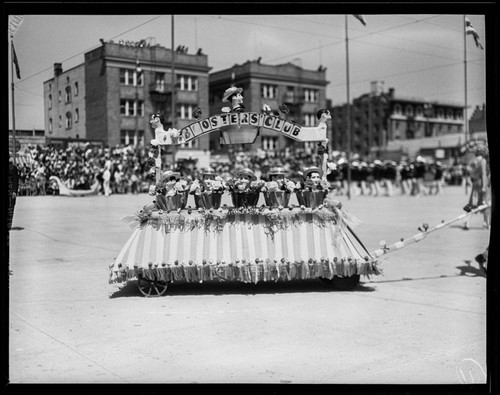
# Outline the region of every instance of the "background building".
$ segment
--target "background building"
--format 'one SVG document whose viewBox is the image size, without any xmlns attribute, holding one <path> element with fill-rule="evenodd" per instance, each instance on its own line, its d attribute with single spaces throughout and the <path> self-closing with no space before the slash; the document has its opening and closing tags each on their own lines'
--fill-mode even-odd
<svg viewBox="0 0 500 395">
<path fill-rule="evenodd" d="M 102 45 L 84 54 L 84 63 L 64 72 L 59 62 L 54 65 L 54 77 L 44 83 L 47 143 L 64 145 L 76 139 L 112 146 L 119 144 L 147 144 L 154 136 L 154 132 L 149 124 L 149 116 L 153 113 L 163 113 L 166 119 L 165 129 L 173 126 L 179 129 L 194 121 L 194 111 L 198 106 L 204 114 L 208 114 L 208 77 L 209 69 L 207 56 L 199 51 L 195 54 L 188 54 L 184 47 L 179 47 L 174 51 L 152 43 L 151 38 L 137 42 L 121 41 L 117 43 L 101 41 Z M 207 150 L 209 145 L 207 135 L 178 149 L 188 149 Z M 175 114 L 172 114 L 172 99 L 175 107 Z M 172 68 L 175 76 L 172 83 Z"/>
<path fill-rule="evenodd" d="M 250 112 L 262 112 L 263 105 L 267 104 L 275 114 L 287 119 L 292 120 L 304 126 L 316 126 L 318 121 L 315 114 L 319 109 L 326 108 L 326 87 L 328 83 L 326 79 L 326 69 L 321 67 L 317 70 L 306 70 L 298 65 L 291 63 L 276 65 L 264 65 L 258 60 L 248 61 L 240 65 L 236 64 L 231 68 L 212 73 L 209 77 L 209 83 L 210 93 L 209 98 L 211 115 L 219 113 L 221 108 L 231 104 L 221 102 L 226 89 L 232 86 L 243 88 L 245 111 Z M 253 150 L 259 148 L 266 150 L 282 149 L 291 145 L 305 145 L 271 131 L 263 130 L 253 145 L 248 148 Z M 212 133 L 210 143 L 210 150 L 217 151 L 221 149 L 218 133 Z M 287 114 L 281 113 L 279 108 L 282 104 L 286 105 L 289 111 Z"/>
<path fill-rule="evenodd" d="M 469 121 L 469 130 L 470 138 L 475 139 L 482 139 L 487 140 L 486 115 L 486 103 L 481 106 L 476 106 L 471 117 Z"/>
<path fill-rule="evenodd" d="M 432 102 L 417 98 L 397 96 L 393 87 L 386 92 L 382 82 L 372 82 L 370 92 L 354 99 L 350 109 L 351 113 L 351 150 L 372 158 L 389 159 L 398 159 L 402 157 L 412 157 L 419 155 L 441 160 L 455 158 L 458 154 L 460 145 L 465 142 L 463 106 L 458 104 L 439 102 Z M 332 107 L 332 134 L 331 143 L 335 150 L 347 150 L 346 121 L 346 104 Z"/>
</svg>

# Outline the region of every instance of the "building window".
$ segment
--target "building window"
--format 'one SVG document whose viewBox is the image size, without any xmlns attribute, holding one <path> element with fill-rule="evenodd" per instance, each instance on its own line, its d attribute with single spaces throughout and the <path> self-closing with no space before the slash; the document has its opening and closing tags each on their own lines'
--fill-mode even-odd
<svg viewBox="0 0 500 395">
<path fill-rule="evenodd" d="M 71 128 L 73 123 L 72 119 L 72 115 L 71 112 L 67 112 L 65 116 L 65 123 L 66 129 L 67 129 Z"/>
<path fill-rule="evenodd" d="M 400 104 L 396 104 L 394 107 L 394 113 L 397 114 L 401 114 L 402 112 L 402 108 Z"/>
<path fill-rule="evenodd" d="M 452 109 L 448 109 L 447 112 L 447 118 L 449 119 L 453 119 L 454 117 L 453 111 Z"/>
<path fill-rule="evenodd" d="M 438 118 L 444 118 L 444 113 L 443 109 L 438 109 L 437 114 Z"/>
<path fill-rule="evenodd" d="M 416 115 L 419 116 L 423 116 L 423 108 L 420 106 L 419 105 L 416 109 Z"/>
<path fill-rule="evenodd" d="M 315 126 L 315 122 L 316 118 L 314 114 L 306 114 L 308 113 L 304 114 L 304 126 L 308 127 Z"/>
<path fill-rule="evenodd" d="M 78 82 L 75 82 L 74 85 L 74 96 L 78 96 L 79 92 L 79 87 Z"/>
<path fill-rule="evenodd" d="M 137 135 L 136 135 L 134 130 L 120 130 L 120 143 L 121 145 L 125 145 L 134 144 L 132 145 L 144 144 L 144 131 L 142 130 L 137 130 Z"/>
<path fill-rule="evenodd" d="M 120 74 L 119 78 L 120 84 L 124 85 L 139 86 L 143 86 L 143 74 L 142 72 L 138 72 L 134 69 L 120 69 Z"/>
<path fill-rule="evenodd" d="M 405 108 L 405 115 L 408 116 L 413 116 L 414 112 L 413 111 L 413 107 L 409 105 L 408 104 Z"/>
<path fill-rule="evenodd" d="M 195 139 L 191 140 L 186 143 L 181 144 L 182 147 L 185 148 L 189 148 L 194 149 L 198 148 L 199 142 L 199 140 L 198 139 Z"/>
<path fill-rule="evenodd" d="M 294 87 L 287 87 L 287 92 L 286 90 L 285 98 L 284 102 L 287 103 L 291 103 L 291 104 L 295 103 L 295 92 Z"/>
<path fill-rule="evenodd" d="M 49 118 L 48 131 L 50 135 L 53 131 L 53 123 L 52 118 Z"/>
<path fill-rule="evenodd" d="M 126 145 L 130 144 L 130 135 L 134 136 L 133 135 L 133 131 L 124 130 L 120 130 L 120 144 L 125 145 Z"/>
<path fill-rule="evenodd" d="M 143 116 L 144 114 L 144 102 L 142 101 L 137 101 L 129 99 L 121 99 L 120 102 L 120 114 L 126 116 Z"/>
<path fill-rule="evenodd" d="M 157 72 L 156 74 L 155 72 L 155 90 L 158 92 L 165 92 L 165 73 L 161 73 Z"/>
<path fill-rule="evenodd" d="M 69 86 L 68 85 L 65 89 L 65 103 L 70 103 L 71 101 L 71 87 Z"/>
<path fill-rule="evenodd" d="M 48 106 L 49 110 L 52 109 L 52 96 L 50 93 L 48 96 Z"/>
<path fill-rule="evenodd" d="M 59 89 L 58 94 L 58 102 L 61 103 L 62 99 L 61 91 Z"/>
<path fill-rule="evenodd" d="M 61 128 L 62 126 L 62 116 L 59 116 L 58 120 L 59 119 L 58 127 Z"/>
<path fill-rule="evenodd" d="M 75 110 L 75 123 L 78 123 L 79 119 L 79 110 L 77 107 Z"/>
<path fill-rule="evenodd" d="M 184 75 L 178 75 L 177 78 L 177 85 L 179 89 L 179 90 L 186 91 L 198 91 L 198 79 L 196 76 Z"/>
<path fill-rule="evenodd" d="M 143 73 L 141 72 L 134 72 L 135 84 L 137 86 L 143 86 L 144 84 L 144 80 Z"/>
<path fill-rule="evenodd" d="M 304 89 L 304 100 L 305 102 L 314 103 L 318 101 L 319 97 L 318 91 L 317 90 L 309 89 Z"/>
<path fill-rule="evenodd" d="M 276 85 L 262 84 L 261 87 L 261 96 L 262 98 L 271 99 L 275 99 L 277 96 L 277 87 Z"/>
<path fill-rule="evenodd" d="M 278 147 L 278 138 L 275 136 L 263 136 L 262 139 L 262 149 L 266 151 L 270 150 L 271 151 L 276 150 Z"/>
<path fill-rule="evenodd" d="M 182 104 L 178 106 L 177 111 L 177 116 L 179 119 L 188 120 L 193 118 L 193 112 L 196 106 L 197 105 L 194 105 Z"/>
</svg>

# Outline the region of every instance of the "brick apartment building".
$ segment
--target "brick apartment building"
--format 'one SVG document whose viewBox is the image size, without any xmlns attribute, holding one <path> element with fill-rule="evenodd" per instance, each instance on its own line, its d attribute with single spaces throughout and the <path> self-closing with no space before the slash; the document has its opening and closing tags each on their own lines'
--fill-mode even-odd
<svg viewBox="0 0 500 395">
<path fill-rule="evenodd" d="M 199 51 L 195 54 L 189 54 L 184 50 L 174 51 L 152 43 L 151 40 L 110 42 L 101 41 L 102 45 L 84 54 L 84 63 L 63 72 L 61 63 L 54 63 L 54 77 L 44 82 L 45 129 L 48 144 L 64 144 L 76 140 L 93 142 L 111 146 L 119 144 L 147 144 L 154 136 L 154 132 L 149 124 L 149 116 L 153 113 L 163 113 L 167 121 L 164 129 L 173 126 L 179 129 L 194 121 L 193 111 L 199 106 L 204 114 L 208 114 L 208 76 L 209 70 L 207 56 Z M 188 148 L 208 149 L 208 135 L 190 143 Z M 172 57 L 174 57 L 174 86 L 172 89 Z M 172 117 L 172 100 L 174 100 L 175 113 Z"/>
</svg>

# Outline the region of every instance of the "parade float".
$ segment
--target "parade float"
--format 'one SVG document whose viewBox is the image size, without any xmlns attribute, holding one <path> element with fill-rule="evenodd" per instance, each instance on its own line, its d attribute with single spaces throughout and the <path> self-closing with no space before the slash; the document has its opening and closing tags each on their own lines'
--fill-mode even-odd
<svg viewBox="0 0 500 395">
<path fill-rule="evenodd" d="M 249 283 L 318 279 L 341 290 L 351 290 L 357 286 L 361 276 L 374 276 L 382 274 L 379 264 L 382 255 L 425 237 L 428 227 L 411 239 L 402 239 L 391 248 L 385 244 L 371 254 L 352 230 L 360 221 L 343 209 L 341 203 L 328 195 L 329 187 L 326 178 L 327 142 L 326 123 L 331 117 L 327 110 L 318 110 L 318 124 L 314 127 L 306 127 L 270 113 L 245 112 L 242 103 L 241 88 L 229 88 L 224 95 L 224 101 L 232 98 L 232 108 L 227 107 L 219 114 L 200 119 L 179 130 L 163 128 L 162 117 L 154 113 L 149 121 L 155 132 L 155 138 L 151 141 L 150 162 L 157 181 L 150 188 L 151 201 L 133 215 L 123 218 L 133 229 L 133 233 L 110 265 L 110 284 L 123 284 L 136 280 L 140 291 L 146 297 L 164 295 L 169 285 L 181 282 L 238 281 Z M 300 142 L 318 142 L 318 153 L 323 162 L 316 167 L 304 169 L 302 181 L 287 180 L 284 169 L 272 169 L 267 181 L 257 179 L 251 169 L 240 169 L 232 179 L 224 180 L 211 170 L 203 172 L 200 179 L 190 182 L 171 169 L 162 169 L 162 146 L 183 144 L 208 133 L 218 132 L 224 144 L 253 144 L 262 129 L 268 129 Z M 231 205 L 221 203 L 223 194 L 230 194 Z M 296 196 L 297 205 L 290 204 L 292 194 Z M 265 203 L 258 206 L 260 196 Z"/>
<path fill-rule="evenodd" d="M 180 129 L 164 129 L 161 116 L 154 114 L 149 122 L 155 131 L 155 138 L 151 141 L 150 162 L 157 181 L 149 188 L 154 200 L 133 215 L 123 218 L 134 230 L 110 266 L 110 283 L 115 284 L 137 280 L 139 290 L 146 296 L 158 296 L 164 294 L 169 284 L 180 282 L 237 281 L 255 283 L 265 281 L 283 281 L 319 278 L 341 289 L 353 289 L 361 277 L 381 274 L 377 261 L 367 250 L 352 230 L 357 219 L 342 210 L 341 203 L 327 197 L 326 174 L 320 167 L 304 171 L 305 181 L 297 182 L 286 179 L 283 169 L 277 169 L 268 181 L 257 180 L 251 169 L 240 169 L 230 180 L 224 180 L 210 170 L 203 173 L 201 179 L 190 183 L 174 171 L 162 169 L 162 146 L 186 143 L 208 133 L 219 133 L 223 144 L 253 144 L 261 129 L 268 129 L 298 141 L 326 142 L 326 123 L 331 117 L 327 110 L 318 111 L 318 126 L 305 127 L 269 112 L 244 112 L 240 88 L 228 88 L 223 101 L 232 100 L 232 108 L 226 107 L 218 114 L 200 119 Z M 230 194 L 231 205 L 221 204 L 223 194 Z M 299 205 L 290 205 L 291 194 L 296 194 Z M 318 183 L 307 175 L 322 176 Z M 258 206 L 260 196 L 264 197 L 265 204 Z"/>
</svg>

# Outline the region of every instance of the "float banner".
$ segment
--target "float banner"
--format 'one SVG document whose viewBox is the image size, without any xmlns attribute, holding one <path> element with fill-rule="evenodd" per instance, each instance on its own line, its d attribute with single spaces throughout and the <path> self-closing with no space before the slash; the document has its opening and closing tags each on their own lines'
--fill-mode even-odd
<svg viewBox="0 0 500 395">
<path fill-rule="evenodd" d="M 208 133 L 221 130 L 230 130 L 236 134 L 240 125 L 247 125 L 270 130 L 280 133 L 295 140 L 304 142 L 309 141 L 322 141 L 326 139 L 326 133 L 327 129 L 326 124 L 322 123 L 315 127 L 305 127 L 277 116 L 259 113 L 249 112 L 244 112 L 240 113 L 227 113 L 211 116 L 192 123 L 180 129 L 180 136 L 179 143 L 184 143 L 199 137 Z"/>
</svg>

